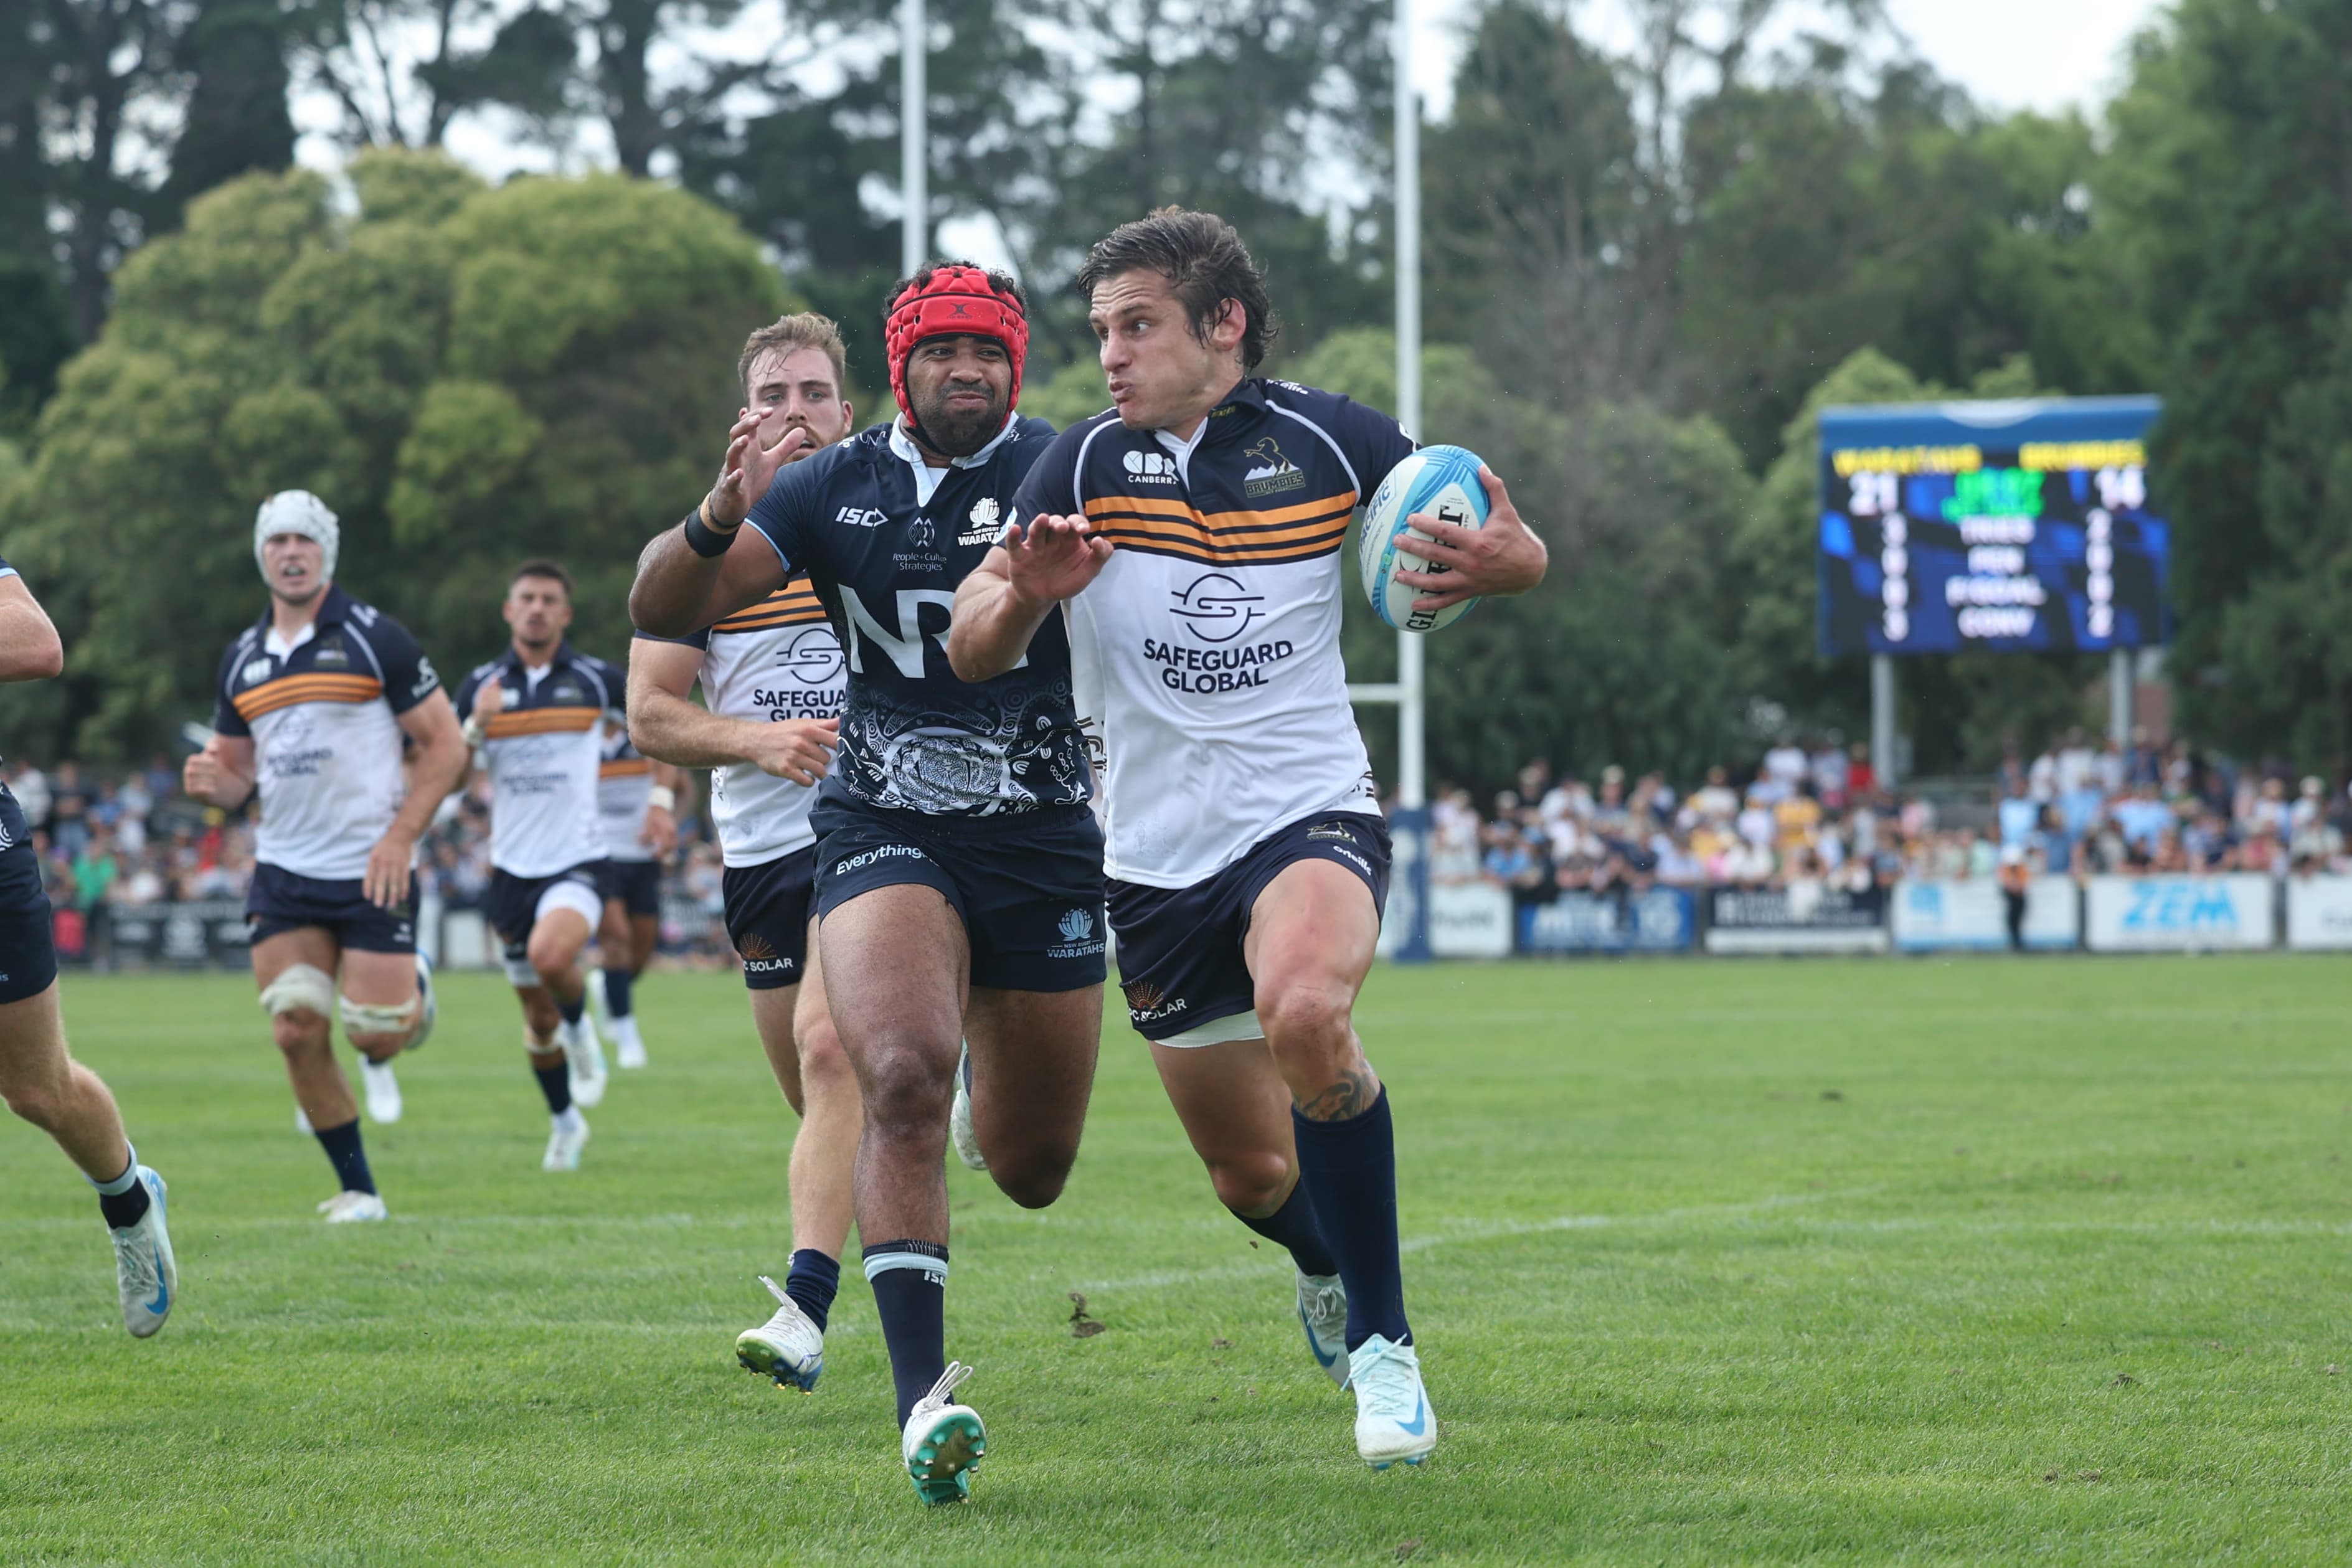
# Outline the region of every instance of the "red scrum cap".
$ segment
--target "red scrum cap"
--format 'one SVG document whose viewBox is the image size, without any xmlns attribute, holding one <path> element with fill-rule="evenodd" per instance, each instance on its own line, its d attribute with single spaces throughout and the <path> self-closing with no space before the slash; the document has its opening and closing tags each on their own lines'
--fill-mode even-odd
<svg viewBox="0 0 2352 1568">
<path fill-rule="evenodd" d="M 1004 346 L 1011 366 L 1010 406 L 1017 406 L 1029 331 L 1024 309 L 1017 297 L 997 292 L 984 269 L 959 263 L 940 265 L 921 285 L 909 287 L 890 309 L 886 322 L 886 347 L 892 389 L 900 410 L 913 421 L 905 373 L 914 347 L 922 340 L 935 336 L 967 334 L 994 339 Z"/>
</svg>

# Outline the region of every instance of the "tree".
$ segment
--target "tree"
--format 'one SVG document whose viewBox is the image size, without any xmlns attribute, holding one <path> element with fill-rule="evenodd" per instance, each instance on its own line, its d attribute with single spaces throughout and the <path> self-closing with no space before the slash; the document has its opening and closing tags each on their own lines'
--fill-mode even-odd
<svg viewBox="0 0 2352 1568">
<path fill-rule="evenodd" d="M 579 577 L 579 640 L 617 653 L 628 633 L 625 597 L 638 547 L 706 487 L 719 439 L 738 401 L 732 370 L 744 331 L 785 308 L 782 287 L 748 237 L 695 197 L 622 176 L 520 180 L 492 191 L 441 156 L 376 151 L 352 165 L 357 216 L 339 216 L 325 180 L 307 172 L 242 177 L 195 202 L 184 232 L 150 243 L 121 269 L 116 311 L 99 342 L 70 363 L 39 423 L 32 468 L 0 494 L 0 529 L 68 635 L 69 714 L 26 739 L 95 757 L 139 752 L 209 710 L 212 656 L 261 605 L 249 552 L 252 510 L 268 492 L 298 485 L 321 493 L 343 521 L 342 579 L 409 624 L 446 671 L 489 655 L 504 639 L 495 614 L 507 567 L 530 554 L 563 558 Z M 91 495 L 137 497 L 135 504 L 92 508 Z M 42 716 L 9 707 L 9 722 Z"/>
<path fill-rule="evenodd" d="M 1731 577 L 1724 570 L 1732 534 L 1751 503 L 1752 486 L 1723 431 L 1706 419 L 1676 420 L 1643 403 L 1590 403 L 1575 416 L 1505 394 L 1480 359 L 1460 347 L 1433 344 L 1423 353 L 1427 438 L 1468 446 L 1507 481 L 1517 507 L 1551 549 L 1551 574 L 1535 593 L 1486 604 L 1429 641 L 1429 745 L 1433 773 L 1483 788 L 1502 787 L 1532 755 L 1591 772 L 1611 762 L 1690 777 L 1724 757 L 1734 735 Z M 1381 408 L 1394 405 L 1394 337 L 1382 330 L 1350 330 L 1329 336 L 1299 366 L 1299 378 Z M 1353 582 L 1353 555 L 1344 553 L 1346 646 L 1350 673 L 1360 679 L 1391 679 L 1394 635 L 1372 616 Z M 1374 721 L 1365 728 L 1381 776 L 1394 777 L 1392 730 Z"/>
</svg>

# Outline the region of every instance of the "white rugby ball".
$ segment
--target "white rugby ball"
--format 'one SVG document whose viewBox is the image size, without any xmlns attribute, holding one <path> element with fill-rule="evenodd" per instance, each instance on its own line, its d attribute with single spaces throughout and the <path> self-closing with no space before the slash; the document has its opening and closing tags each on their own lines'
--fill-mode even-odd
<svg viewBox="0 0 2352 1568">
<path fill-rule="evenodd" d="M 1413 602 L 1430 591 L 1396 581 L 1397 572 L 1442 573 L 1448 569 L 1398 549 L 1399 539 L 1427 540 L 1430 536 L 1409 525 L 1409 518 L 1422 514 L 1473 530 L 1485 526 L 1491 504 L 1479 477 L 1481 458 L 1463 447 L 1440 445 L 1421 448 L 1398 464 L 1379 487 L 1366 509 L 1359 546 L 1360 580 L 1368 601 L 1385 624 L 1402 630 L 1428 633 L 1454 623 L 1476 604 L 1475 597 L 1433 612 L 1413 609 Z"/>
</svg>

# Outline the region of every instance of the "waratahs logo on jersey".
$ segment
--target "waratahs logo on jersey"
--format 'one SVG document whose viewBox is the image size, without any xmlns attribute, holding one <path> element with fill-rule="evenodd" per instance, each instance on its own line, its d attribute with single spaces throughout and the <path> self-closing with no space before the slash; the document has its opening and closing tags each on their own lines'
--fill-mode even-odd
<svg viewBox="0 0 2352 1568">
<path fill-rule="evenodd" d="M 1097 921 L 1094 913 L 1084 908 L 1075 907 L 1066 912 L 1058 921 L 1058 930 L 1064 941 L 1061 944 L 1047 947 L 1046 955 L 1053 958 L 1077 958 L 1104 953 L 1106 943 L 1097 935 Z"/>
<path fill-rule="evenodd" d="M 998 542 L 1002 533 L 1002 513 L 999 500 L 994 496 L 982 496 L 974 502 L 965 527 L 957 536 L 958 545 L 992 545 Z"/>
</svg>

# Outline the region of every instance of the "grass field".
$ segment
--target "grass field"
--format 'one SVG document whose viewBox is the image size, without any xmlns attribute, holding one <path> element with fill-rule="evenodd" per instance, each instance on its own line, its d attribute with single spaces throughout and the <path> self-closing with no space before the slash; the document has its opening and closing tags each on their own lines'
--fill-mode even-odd
<svg viewBox="0 0 2352 1568">
<path fill-rule="evenodd" d="M 1409 1298 L 1444 1438 L 1430 1467 L 1374 1475 L 1353 1458 L 1349 1411 L 1297 1341 L 1286 1268 L 1217 1209 L 1124 1024 L 1108 1032 L 1084 1157 L 1063 1203 L 1033 1215 L 958 1168 L 949 1348 L 980 1368 L 966 1394 L 990 1420 L 992 1450 L 967 1509 L 923 1511 L 900 1472 L 872 1299 L 850 1271 L 815 1396 L 782 1394 L 733 1367 L 731 1336 L 770 1310 L 753 1275 L 785 1261 L 782 1174 L 791 1121 L 764 1074 L 732 979 L 659 975 L 641 990 L 656 1068 L 616 1083 L 577 1175 L 539 1173 L 545 1116 L 519 1058 L 513 1005 L 488 976 L 448 980 L 439 1036 L 404 1071 L 408 1120 L 369 1137 L 394 1223 L 326 1230 L 310 1212 L 332 1185 L 313 1142 L 301 1138 L 247 982 L 233 978 L 69 979 L 65 1005 L 77 1050 L 113 1082 L 145 1155 L 171 1179 L 184 1301 L 159 1340 L 123 1336 L 95 1204 L 45 1138 L 7 1121 L 0 1138 L 0 1561 L 170 1563 L 1397 1562 L 2344 1562 L 2352 1530 L 2352 1093 L 2345 965 L 2329 960 L 1678 963 L 1385 970 L 1373 977 L 1359 1023 L 1396 1097 Z M 1073 1289 L 1106 1331 L 1071 1335 Z"/>
</svg>

